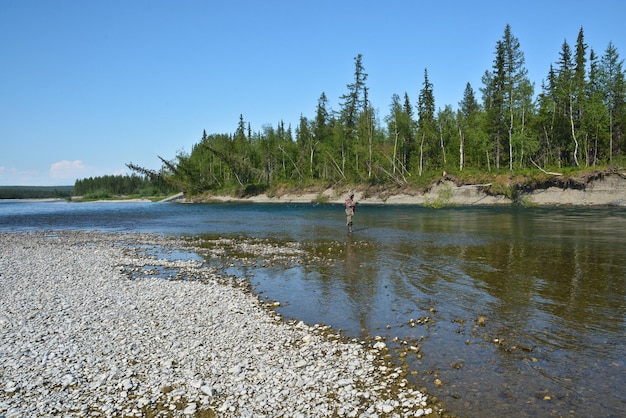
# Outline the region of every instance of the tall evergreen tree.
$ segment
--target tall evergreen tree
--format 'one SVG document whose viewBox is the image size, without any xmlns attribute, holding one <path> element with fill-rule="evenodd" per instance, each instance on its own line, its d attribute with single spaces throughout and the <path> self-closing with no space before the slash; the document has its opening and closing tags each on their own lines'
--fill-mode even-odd
<svg viewBox="0 0 626 418">
<path fill-rule="evenodd" d="M 623 67 L 623 60 L 619 59 L 619 54 L 612 42 L 610 42 L 601 59 L 600 70 L 600 75 L 604 90 L 605 98 L 605 102 L 609 119 L 609 139 L 608 160 L 612 161 L 616 145 L 619 153 L 621 140 L 624 136 L 624 131 L 626 127 L 626 88 L 625 75 Z"/>
<path fill-rule="evenodd" d="M 429 158 L 431 154 L 436 152 L 437 148 L 437 140 L 435 122 L 435 103 L 432 83 L 429 81 L 427 68 L 425 69 L 423 86 L 420 92 L 418 100 L 418 135 L 420 143 L 419 162 L 419 168 L 418 175 L 422 175 L 424 167 L 428 162 L 424 160 Z"/>
<path fill-rule="evenodd" d="M 466 165 L 466 156 L 469 151 L 477 163 L 478 159 L 478 155 L 481 145 L 478 140 L 479 136 L 479 123 L 480 107 L 475 97 L 475 95 L 470 83 L 468 82 L 464 91 L 463 98 L 459 103 L 459 107 L 457 118 L 458 122 L 459 142 L 459 170 L 462 172 Z"/>
<path fill-rule="evenodd" d="M 482 91 L 485 114 L 485 129 L 489 136 L 492 144 L 491 150 L 487 150 L 486 154 L 488 167 L 490 167 L 490 152 L 494 152 L 494 157 L 496 169 L 500 168 L 501 153 L 503 136 L 506 131 L 506 115 L 504 110 L 505 102 L 505 55 L 504 46 L 502 41 L 496 42 L 496 51 L 492 71 L 486 70 L 482 78 L 483 86 Z"/>
<path fill-rule="evenodd" d="M 583 146 L 586 166 L 595 166 L 601 155 L 600 147 L 602 147 L 608 137 L 608 115 L 603 100 L 603 95 L 598 58 L 592 48 L 589 60 L 590 66 L 587 87 L 585 112 L 582 119 L 582 130 L 585 138 Z"/>
<path fill-rule="evenodd" d="M 373 153 L 375 130 L 375 118 L 374 111 L 369 100 L 368 92 L 368 88 L 364 85 L 363 94 L 363 111 L 360 118 L 359 129 L 359 138 L 365 138 L 367 151 L 366 157 L 367 175 L 368 180 L 372 176 Z M 359 167 L 358 160 L 359 155 L 357 152 L 357 164 L 356 171 L 359 172 Z"/>
<path fill-rule="evenodd" d="M 404 103 L 402 103 L 399 95 L 395 94 L 392 97 L 392 102 L 390 106 L 390 114 L 386 117 L 387 127 L 387 131 L 390 137 L 391 149 L 389 153 L 388 159 L 391 165 L 390 170 L 392 176 L 400 175 L 405 183 L 406 177 L 410 170 L 411 148 L 413 146 L 415 133 L 415 123 L 412 117 L 412 107 L 407 93 L 404 94 Z"/>
<path fill-rule="evenodd" d="M 401 141 L 402 117 L 403 112 L 400 97 L 396 94 L 392 94 L 392 101 L 390 105 L 390 112 L 386 119 L 387 125 L 387 131 L 391 137 L 392 149 L 390 157 L 389 155 L 391 173 L 395 174 L 398 167 L 398 155 Z"/>
<path fill-rule="evenodd" d="M 556 116 L 556 137 L 559 143 L 560 152 L 559 159 L 559 165 L 572 162 L 576 163 L 576 159 L 575 152 L 576 148 L 574 144 L 568 141 L 571 139 L 573 115 L 572 117 L 574 94 L 574 67 L 571 50 L 567 41 L 564 41 L 560 55 L 558 74 L 556 79 L 555 96 L 558 112 Z"/>
<path fill-rule="evenodd" d="M 296 141 L 300 150 L 300 154 L 299 161 L 305 161 L 308 168 L 308 174 L 311 179 L 315 178 L 314 167 L 316 149 L 318 144 L 318 142 L 313 134 L 312 125 L 305 116 L 301 115 L 299 125 L 296 131 Z"/>
<path fill-rule="evenodd" d="M 512 34 L 510 25 L 506 24 L 504 33 L 501 44 L 501 52 L 503 55 L 503 75 L 502 73 L 504 92 L 503 90 L 504 107 L 507 118 L 507 127 L 509 151 L 509 169 L 513 170 L 515 138 L 522 136 L 525 128 L 525 117 L 528 105 L 533 94 L 532 86 L 527 77 L 527 71 L 524 65 L 525 61 L 523 52 L 521 50 L 519 40 Z"/>
<path fill-rule="evenodd" d="M 403 112 L 406 125 L 402 150 L 402 161 L 406 172 L 410 172 L 412 168 L 411 163 L 415 150 L 416 137 L 415 139 L 417 125 L 414 119 L 413 109 L 408 95 L 405 91 L 404 97 Z"/>
<path fill-rule="evenodd" d="M 441 166 L 445 172 L 449 166 L 457 166 L 458 162 L 456 149 L 458 151 L 458 124 L 455 113 L 453 111 L 451 105 L 446 105 L 443 110 L 439 110 L 436 119 L 436 126 L 439 143 L 438 149 L 439 147 Z"/>
<path fill-rule="evenodd" d="M 368 75 L 364 71 L 362 60 L 362 54 L 358 54 L 354 59 L 355 68 L 354 73 L 354 81 L 346 86 L 349 92 L 341 96 L 341 120 L 345 127 L 347 138 L 351 140 L 355 139 L 357 132 L 357 124 L 359 119 L 359 115 L 365 105 L 363 95 L 366 80 Z"/>
<path fill-rule="evenodd" d="M 362 61 L 362 54 L 358 54 L 354 60 L 355 66 L 354 77 L 354 81 L 347 85 L 348 91 L 345 95 L 341 96 L 341 101 L 340 119 L 344 129 L 344 140 L 341 147 L 342 170 L 345 174 L 348 155 L 354 155 L 354 166 L 358 171 L 359 153 L 359 122 L 367 104 L 364 95 L 366 84 L 367 74 L 365 73 Z"/>
<path fill-rule="evenodd" d="M 316 108 L 316 112 L 314 124 L 313 133 L 317 141 L 323 142 L 329 139 L 330 135 L 329 128 L 329 124 L 330 114 L 328 108 L 328 99 L 323 91 L 318 100 Z"/>
<path fill-rule="evenodd" d="M 246 127 L 244 119 L 242 114 L 240 114 L 239 120 L 235 134 L 234 138 L 235 142 L 241 146 L 247 142 L 246 129 Z"/>
<path fill-rule="evenodd" d="M 315 143 L 315 149 L 320 158 L 319 166 L 317 165 L 315 177 L 328 179 L 330 163 L 330 159 L 328 155 L 332 155 L 331 151 L 333 136 L 331 124 L 331 115 L 328 106 L 328 100 L 324 92 L 322 93 L 317 102 L 315 118 L 313 125 L 312 131 Z M 313 149 L 309 158 L 314 161 Z"/>
<path fill-rule="evenodd" d="M 587 59 L 586 54 L 587 46 L 584 41 L 584 33 L 581 26 L 577 39 L 576 50 L 574 60 L 575 61 L 572 81 L 571 96 L 569 103 L 570 108 L 568 113 L 569 117 L 571 132 L 571 137 L 574 143 L 574 149 L 573 156 L 576 166 L 580 165 L 578 158 L 580 145 L 579 136 L 579 132 L 583 115 L 585 111 L 587 87 L 586 74 L 586 63 Z"/>
<path fill-rule="evenodd" d="M 556 82 L 557 76 L 553 66 L 551 64 L 546 81 L 542 83 L 542 90 L 537 99 L 538 103 L 537 129 L 541 145 L 541 152 L 536 156 L 544 166 L 559 161 L 558 154 L 558 145 L 555 138 L 556 130 L 556 118 L 559 113 L 558 109 L 556 89 Z"/>
</svg>

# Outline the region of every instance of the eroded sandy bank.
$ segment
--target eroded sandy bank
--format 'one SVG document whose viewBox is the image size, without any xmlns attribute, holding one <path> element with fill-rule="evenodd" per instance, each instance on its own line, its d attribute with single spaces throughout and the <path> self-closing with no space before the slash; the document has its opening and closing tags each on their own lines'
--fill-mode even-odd
<svg viewBox="0 0 626 418">
<path fill-rule="evenodd" d="M 366 189 L 356 189 L 356 199 L 362 204 L 388 204 L 442 206 L 505 205 L 519 204 L 533 206 L 559 206 L 563 205 L 580 206 L 626 206 L 626 180 L 622 175 L 612 174 L 593 180 L 588 183 L 567 187 L 545 186 L 520 191 L 513 196 L 489 193 L 487 185 L 458 185 L 447 177 L 436 182 L 425 192 L 409 192 L 385 191 L 372 193 Z M 320 192 L 290 193 L 289 192 L 276 195 L 263 194 L 242 198 L 220 195 L 212 195 L 199 199 L 190 199 L 189 202 L 198 201 L 277 203 L 305 203 L 324 202 L 342 204 L 346 196 L 347 188 L 329 188 Z"/>
</svg>

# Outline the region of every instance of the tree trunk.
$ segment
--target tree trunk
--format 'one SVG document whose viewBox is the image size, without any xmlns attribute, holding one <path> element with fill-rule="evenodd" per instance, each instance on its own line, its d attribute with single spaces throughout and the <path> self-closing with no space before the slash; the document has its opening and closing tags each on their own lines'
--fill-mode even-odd
<svg viewBox="0 0 626 418">
<path fill-rule="evenodd" d="M 398 135 L 397 128 L 394 133 L 394 143 L 392 159 L 392 173 L 395 174 L 396 170 L 397 147 L 398 139 L 399 133 Z"/>
<path fill-rule="evenodd" d="M 314 147 L 311 147 L 310 150 L 310 174 L 312 178 L 313 176 L 313 171 L 314 153 Z"/>
<path fill-rule="evenodd" d="M 609 162 L 612 162 L 613 152 L 613 112 L 611 109 L 609 112 Z"/>
<path fill-rule="evenodd" d="M 445 166 L 447 162 L 445 150 L 443 138 L 443 134 L 441 130 L 440 131 L 440 145 L 442 153 L 444 166 Z"/>
<path fill-rule="evenodd" d="M 368 131 L 369 153 L 368 174 L 368 178 L 371 178 L 372 174 L 372 170 L 373 142 L 373 128 L 371 119 L 368 114 Z"/>
<path fill-rule="evenodd" d="M 421 176 L 423 171 L 423 147 L 425 134 L 422 134 L 422 137 L 420 145 L 420 157 L 419 172 L 419 176 Z"/>
<path fill-rule="evenodd" d="M 570 104 L 570 110 L 569 114 L 571 130 L 572 137 L 574 141 L 575 145 L 574 156 L 574 160 L 577 167 L 580 167 L 578 160 L 578 151 L 579 145 L 578 141 L 576 137 L 574 122 L 572 108 L 571 101 Z"/>
<path fill-rule="evenodd" d="M 462 132 L 461 128 L 459 128 L 459 134 L 460 140 L 459 153 L 460 153 L 459 158 L 460 163 L 459 164 L 459 170 L 462 171 L 464 166 L 464 136 Z"/>
<path fill-rule="evenodd" d="M 496 170 L 500 170 L 500 158 L 501 138 L 499 130 L 496 136 L 496 153 L 495 162 Z"/>
<path fill-rule="evenodd" d="M 509 140 L 509 168 L 511 172 L 513 169 L 513 137 L 514 117 L 512 107 L 512 96 L 511 96 L 509 108 L 510 117 L 509 118 L 508 138 Z"/>
</svg>

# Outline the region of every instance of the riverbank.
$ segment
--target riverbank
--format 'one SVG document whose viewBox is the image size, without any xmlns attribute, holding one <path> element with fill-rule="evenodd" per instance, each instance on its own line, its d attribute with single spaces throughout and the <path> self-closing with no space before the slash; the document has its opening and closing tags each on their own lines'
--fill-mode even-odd
<svg viewBox="0 0 626 418">
<path fill-rule="evenodd" d="M 403 369 L 387 363 L 385 343 L 347 342 L 324 326 L 285 322 L 246 289 L 243 279 L 222 276 L 195 259 L 174 259 L 164 253 L 183 246 L 182 242 L 150 235 L 62 231 L 64 232 L 0 233 L 0 292 L 4 297 L 0 310 L 0 414 L 5 417 L 38 416 L 195 416 L 200 417 L 277 416 L 416 416 L 436 414 L 427 404 L 427 398 L 404 380 Z M 153 275 L 168 270 L 177 280 L 167 280 Z M 264 250 L 271 257 L 271 246 Z"/>
<path fill-rule="evenodd" d="M 467 184 L 449 175 L 442 176 L 424 190 L 412 190 L 405 188 L 395 188 L 355 187 L 355 198 L 361 204 L 384 204 L 419 205 L 439 207 L 444 206 L 518 205 L 535 206 L 626 206 L 626 173 L 610 172 L 595 172 L 578 177 L 551 177 L 544 181 L 527 184 L 515 184 L 513 179 L 508 183 L 504 182 L 504 191 L 495 190 L 492 183 Z M 207 202 L 245 202 L 268 203 L 314 203 L 319 202 L 343 204 L 348 189 L 344 187 L 331 187 L 319 190 L 284 190 L 243 197 L 237 197 L 215 194 L 188 197 L 183 199 L 178 195 L 179 201 L 190 203 Z"/>
</svg>

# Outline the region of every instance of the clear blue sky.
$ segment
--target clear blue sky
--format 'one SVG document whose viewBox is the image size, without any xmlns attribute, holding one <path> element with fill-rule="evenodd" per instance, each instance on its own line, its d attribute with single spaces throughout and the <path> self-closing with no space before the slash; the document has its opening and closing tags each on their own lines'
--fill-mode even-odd
<svg viewBox="0 0 626 418">
<path fill-rule="evenodd" d="M 157 170 L 161 165 L 157 155 L 170 160 L 180 151 L 189 152 L 205 130 L 209 133 L 234 133 L 241 113 L 254 131 L 261 131 L 265 124 L 276 126 L 281 120 L 295 129 L 301 114 L 313 119 L 318 98 L 324 91 L 332 109 L 339 110 L 339 99 L 353 80 L 354 57 L 361 52 L 371 100 L 381 120 L 388 114 L 392 94 L 407 94 L 415 105 L 427 70 L 434 89 L 436 107 L 457 106 L 469 81 L 480 100 L 481 76 L 492 64 L 496 44 L 508 23 L 519 40 L 537 94 L 551 64 L 557 62 L 564 40 L 574 47 L 580 26 L 584 29 L 586 43 L 601 56 L 611 40 L 622 58 L 626 58 L 626 4 L 623 0 L 569 1 L 451 1 L 231 0 L 0 0 L 0 185 L 73 185 L 76 178 L 129 173 L 124 164 L 131 162 Z"/>
</svg>

